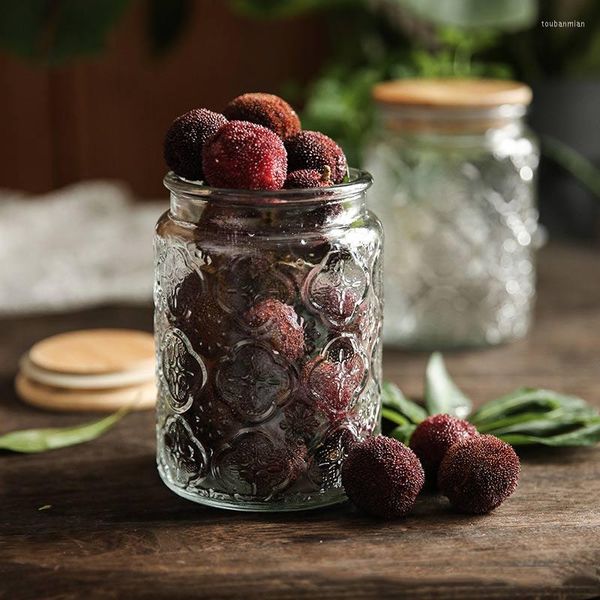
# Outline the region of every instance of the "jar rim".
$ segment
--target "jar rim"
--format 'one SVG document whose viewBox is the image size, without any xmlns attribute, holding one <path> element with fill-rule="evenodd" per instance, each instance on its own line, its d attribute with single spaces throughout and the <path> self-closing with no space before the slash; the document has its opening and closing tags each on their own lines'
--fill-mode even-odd
<svg viewBox="0 0 600 600">
<path fill-rule="evenodd" d="M 205 185 L 201 182 L 187 180 L 170 171 L 164 177 L 163 184 L 170 191 L 189 200 L 212 200 L 245 204 L 276 199 L 291 203 L 309 203 L 339 201 L 362 194 L 367 189 L 372 185 L 373 181 L 371 174 L 364 170 L 349 168 L 349 174 L 348 181 L 330 186 L 319 188 L 286 189 L 272 190 L 255 190 L 218 188 Z"/>
</svg>

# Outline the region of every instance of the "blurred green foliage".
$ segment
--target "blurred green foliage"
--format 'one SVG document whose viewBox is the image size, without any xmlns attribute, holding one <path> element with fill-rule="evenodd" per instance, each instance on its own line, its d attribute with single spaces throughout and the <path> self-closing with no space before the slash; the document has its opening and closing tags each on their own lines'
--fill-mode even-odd
<svg viewBox="0 0 600 600">
<path fill-rule="evenodd" d="M 16 55 L 41 64 L 50 65 L 59 65 L 76 58 L 98 55 L 104 50 L 109 34 L 120 21 L 134 0 L 6 0 L 0 6 L 0 47 Z M 192 8 L 192 0 L 144 0 L 148 44 L 152 54 L 158 55 L 169 49 L 182 32 Z"/>
</svg>

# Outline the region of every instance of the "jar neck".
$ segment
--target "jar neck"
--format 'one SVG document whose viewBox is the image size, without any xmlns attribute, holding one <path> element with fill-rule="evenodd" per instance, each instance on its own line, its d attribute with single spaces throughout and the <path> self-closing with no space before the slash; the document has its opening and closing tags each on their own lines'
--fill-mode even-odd
<svg viewBox="0 0 600 600">
<path fill-rule="evenodd" d="M 372 181 L 368 173 L 352 169 L 350 173 L 349 182 L 325 188 L 293 190 L 261 191 L 247 190 L 224 190 L 186 181 L 170 173 L 164 178 L 164 184 L 170 192 L 170 213 L 172 218 L 182 223 L 216 231 L 220 229 L 253 235 L 299 232 L 349 226 L 366 214 L 366 192 Z"/>
<path fill-rule="evenodd" d="M 524 118 L 527 112 L 527 106 L 520 104 L 489 107 L 459 107 L 432 108 L 424 106 L 398 105 L 379 105 L 379 111 L 380 123 L 384 129 L 401 133 L 405 135 L 424 136 L 450 136 L 481 137 L 499 132 L 503 132 L 509 135 L 520 135 L 525 127 Z"/>
</svg>

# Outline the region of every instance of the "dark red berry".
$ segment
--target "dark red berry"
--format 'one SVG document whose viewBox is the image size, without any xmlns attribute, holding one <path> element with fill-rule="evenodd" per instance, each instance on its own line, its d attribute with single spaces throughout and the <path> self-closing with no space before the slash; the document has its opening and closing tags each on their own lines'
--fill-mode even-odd
<svg viewBox="0 0 600 600">
<path fill-rule="evenodd" d="M 276 95 L 265 93 L 246 93 L 234 99 L 225 107 L 223 113 L 229 120 L 248 121 L 266 127 L 282 138 L 286 138 L 299 132 L 301 128 L 300 120 L 291 106 L 284 100 Z"/>
<path fill-rule="evenodd" d="M 290 360 L 298 360 L 304 353 L 304 332 L 298 317 L 293 307 L 276 299 L 270 298 L 262 301 L 252 307 L 245 315 L 245 320 L 252 328 L 256 330 L 255 335 L 262 340 L 267 340 L 275 350 Z"/>
<path fill-rule="evenodd" d="M 520 472 L 520 461 L 513 448 L 499 439 L 491 435 L 479 435 L 460 440 L 449 449 L 440 465 L 438 475 L 438 485 L 442 493 L 447 497 L 454 508 L 458 511 L 473 514 L 485 514 L 495 509 L 514 492 L 517 486 Z"/>
<path fill-rule="evenodd" d="M 278 267 L 273 256 L 265 253 L 258 256 L 241 254 L 225 262 L 219 272 L 218 293 L 221 305 L 229 312 L 244 312 L 260 301 L 267 298 L 274 298 L 285 303 L 292 303 L 295 292 L 295 285 L 293 280 Z"/>
<path fill-rule="evenodd" d="M 285 403 L 292 390 L 292 376 L 288 367 L 281 359 L 269 349 L 255 343 L 245 343 L 237 346 L 228 358 L 221 363 L 216 374 L 216 388 L 219 396 L 243 421 L 260 422 L 272 416 L 277 407 Z"/>
<path fill-rule="evenodd" d="M 304 169 L 293 171 L 289 173 L 285 182 L 284 188 L 290 189 L 326 187 L 332 185 L 331 176 L 331 169 L 326 165 L 322 170 L 312 169 Z"/>
<path fill-rule="evenodd" d="M 319 171 L 328 166 L 331 170 L 331 179 L 333 183 L 337 184 L 342 182 L 347 173 L 347 161 L 342 149 L 329 137 L 319 132 L 311 131 L 302 131 L 292 137 L 286 139 L 285 144 L 288 154 L 288 166 L 290 172 L 308 169 L 315 169 Z"/>
<path fill-rule="evenodd" d="M 301 392 L 295 394 L 293 398 L 285 407 L 283 413 L 284 417 L 280 424 L 281 429 L 285 432 L 286 439 L 291 443 L 300 441 L 308 445 L 312 444 L 322 423 L 312 403 L 306 399 Z"/>
<path fill-rule="evenodd" d="M 315 449 L 314 460 L 313 478 L 318 485 L 326 488 L 337 487 L 341 486 L 341 472 L 342 466 L 348 455 L 352 447 L 359 441 L 355 430 L 348 424 L 341 424 L 343 425 L 333 427 L 327 432 L 321 444 Z"/>
<path fill-rule="evenodd" d="M 353 446 L 342 468 L 342 481 L 347 495 L 355 505 L 369 514 L 385 518 L 395 518 L 403 516 L 410 512 L 424 483 L 424 472 L 416 455 L 407 447 L 398 441 L 384 436 L 369 438 Z"/>
<path fill-rule="evenodd" d="M 349 407 L 354 397 L 360 389 L 366 370 L 364 360 L 358 353 L 339 361 L 323 356 L 318 356 L 306 363 L 301 374 L 301 380 L 309 395 L 320 409 L 331 418 L 335 418 L 345 413 Z"/>
<path fill-rule="evenodd" d="M 183 415 L 195 436 L 200 440 L 205 447 L 215 449 L 219 447 L 237 432 L 241 424 L 236 414 L 216 393 L 213 386 L 209 383 L 196 396 L 189 410 Z"/>
<path fill-rule="evenodd" d="M 262 497 L 271 497 L 284 489 L 297 479 L 305 467 L 306 447 L 302 445 L 293 446 L 259 431 L 248 431 L 239 435 L 231 441 L 229 447 L 216 458 L 216 472 L 220 480 L 228 491 Z"/>
<path fill-rule="evenodd" d="M 169 304 L 172 312 L 172 320 L 174 325 L 182 330 L 190 341 L 195 351 L 205 357 L 214 358 L 227 347 L 233 344 L 239 339 L 240 333 L 237 329 L 230 315 L 223 310 L 207 283 L 203 285 L 197 272 L 191 272 L 184 279 L 177 288 Z"/>
<path fill-rule="evenodd" d="M 219 131 L 206 143 L 203 154 L 203 168 L 208 185 L 221 188 L 271 190 L 281 189 L 285 181 L 287 172 L 287 155 L 282 141 L 275 133 L 263 126 L 243 121 L 231 121 L 219 129 Z"/>
<path fill-rule="evenodd" d="M 417 426 L 410 440 L 410 446 L 420 460 L 428 477 L 432 477 L 434 481 L 437 476 L 438 467 L 446 453 L 453 444 L 463 439 L 477 435 L 477 429 L 468 421 L 445 414 L 438 414 L 427 418 Z"/>
<path fill-rule="evenodd" d="M 222 115 L 203 108 L 199 108 L 190 111 L 176 118 L 168 130 L 164 142 L 164 157 L 168 167 L 178 175 L 189 180 L 203 180 L 202 158 L 203 148 L 207 141 L 211 137 L 227 122 L 226 118 Z"/>
</svg>

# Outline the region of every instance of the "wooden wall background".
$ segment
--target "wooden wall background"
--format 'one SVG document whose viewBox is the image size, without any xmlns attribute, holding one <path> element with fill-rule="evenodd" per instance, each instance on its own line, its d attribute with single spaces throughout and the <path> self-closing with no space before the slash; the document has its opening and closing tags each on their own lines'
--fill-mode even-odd
<svg viewBox="0 0 600 600">
<path fill-rule="evenodd" d="M 302 18 L 270 22 L 248 20 L 232 14 L 222 0 L 203 0 L 196 3 L 192 20 L 175 46 L 164 58 L 154 60 L 149 53 L 145 42 L 143 6 L 134 6 L 112 34 L 107 50 L 101 57 L 80 59 L 61 68 L 44 68 L 0 53 L 0 187 L 42 192 L 85 178 L 114 178 L 128 182 L 137 195 L 144 197 L 163 195 L 161 181 L 163 173 L 162 140 L 165 130 L 175 116 L 195 106 L 204 106 L 219 110 L 227 100 L 245 91 L 279 91 L 282 84 L 293 77 L 304 82 L 319 68 L 326 53 L 325 33 L 317 19 Z"/>
</svg>

